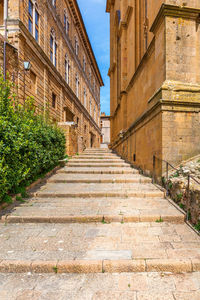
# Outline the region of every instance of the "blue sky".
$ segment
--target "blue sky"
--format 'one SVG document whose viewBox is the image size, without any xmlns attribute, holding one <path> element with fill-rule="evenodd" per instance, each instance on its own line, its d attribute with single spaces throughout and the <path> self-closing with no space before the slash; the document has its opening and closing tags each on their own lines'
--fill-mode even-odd
<svg viewBox="0 0 200 300">
<path fill-rule="evenodd" d="M 109 67 L 110 52 L 109 49 L 109 14 L 105 13 L 106 5 L 106 0 L 77 0 L 81 11 L 82 15 L 87 31 L 89 37 L 100 69 L 104 81 L 105 87 L 101 87 L 101 111 L 107 114 L 111 113 L 110 112 L 110 85 L 109 78 L 107 75 Z"/>
</svg>

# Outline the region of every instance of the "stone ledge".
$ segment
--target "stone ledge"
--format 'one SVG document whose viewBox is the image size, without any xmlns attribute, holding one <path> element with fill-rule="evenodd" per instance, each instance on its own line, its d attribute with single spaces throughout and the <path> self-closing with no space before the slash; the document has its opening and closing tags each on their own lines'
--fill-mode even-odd
<svg viewBox="0 0 200 300">
<path fill-rule="evenodd" d="M 71 215 L 65 216 L 14 216 L 10 215 L 4 216 L 0 219 L 0 223 L 14 224 L 15 223 L 53 223 L 57 224 L 80 223 L 98 223 L 102 222 L 109 223 L 132 223 L 151 222 L 155 222 L 161 219 L 165 222 L 180 224 L 184 223 L 185 219 L 185 215 L 156 215 L 145 215 L 140 214 L 140 216 L 136 215 L 106 215 L 100 214 L 102 215 L 83 215 L 69 216 Z"/>
<path fill-rule="evenodd" d="M 77 273 L 81 274 L 94 273 L 125 273 L 148 272 L 162 272 L 179 273 L 183 273 L 200 272 L 200 260 L 193 260 L 187 259 L 183 260 L 173 259 L 155 259 L 143 260 L 137 259 L 139 260 L 77 260 L 57 261 L 59 260 L 51 261 L 37 260 L 33 261 L 21 260 L 2 260 L 0 263 L 0 273 L 25 273 L 29 272 L 36 273 Z"/>
</svg>

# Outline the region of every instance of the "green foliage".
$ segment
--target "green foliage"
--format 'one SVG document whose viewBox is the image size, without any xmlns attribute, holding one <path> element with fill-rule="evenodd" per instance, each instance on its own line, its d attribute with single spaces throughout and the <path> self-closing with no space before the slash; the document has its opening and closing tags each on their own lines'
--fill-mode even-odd
<svg viewBox="0 0 200 300">
<path fill-rule="evenodd" d="M 160 216 L 160 219 L 156 220 L 156 223 L 162 223 L 163 221 L 163 220 Z"/>
<path fill-rule="evenodd" d="M 35 113 L 34 98 L 28 98 L 23 106 L 17 103 L 15 95 L 11 93 L 12 87 L 9 81 L 4 82 L 1 74 L 0 77 L 0 171 L 0 201 L 5 201 L 7 193 L 21 193 L 22 197 L 27 197 L 25 189 L 20 191 L 18 189 L 19 185 L 23 187 L 28 185 L 42 174 L 53 168 L 64 156 L 65 148 L 65 138 L 63 132 L 57 127 L 49 122 L 43 115 L 39 115 Z"/>
<path fill-rule="evenodd" d="M 195 225 L 195 229 L 200 232 L 200 221 Z"/>
<path fill-rule="evenodd" d="M 185 205 L 183 203 L 179 203 L 179 207 L 182 209 L 185 209 Z"/>
<path fill-rule="evenodd" d="M 182 197 L 183 199 L 183 194 L 181 193 L 179 194 L 177 194 L 176 197 L 177 197 L 177 201 L 181 201 Z"/>
<path fill-rule="evenodd" d="M 24 203 L 22 202 L 25 202 L 21 196 L 16 196 L 16 201 Z"/>
</svg>

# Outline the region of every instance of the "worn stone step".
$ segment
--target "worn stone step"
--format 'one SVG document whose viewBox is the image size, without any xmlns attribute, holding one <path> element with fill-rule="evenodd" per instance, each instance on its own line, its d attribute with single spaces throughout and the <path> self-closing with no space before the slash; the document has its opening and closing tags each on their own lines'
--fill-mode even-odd
<svg viewBox="0 0 200 300">
<path fill-rule="evenodd" d="M 119 157 L 119 156 L 113 153 L 109 153 L 105 154 L 101 153 L 82 153 L 82 154 L 74 156 L 72 156 L 76 158 L 83 157 L 101 157 L 112 158 Z"/>
<path fill-rule="evenodd" d="M 85 167 L 92 167 L 90 168 L 95 167 L 93 168 L 98 167 L 110 167 L 108 168 L 113 167 L 111 168 L 120 167 L 130 167 L 130 165 L 124 162 L 114 163 L 101 162 L 95 163 L 83 162 L 81 163 L 77 162 L 73 162 L 69 161 L 67 164 L 67 166 L 72 167 L 80 168 Z"/>
<path fill-rule="evenodd" d="M 119 174 L 115 175 L 111 174 L 96 174 L 95 178 L 93 174 L 78 174 L 80 175 L 72 174 L 58 173 L 47 180 L 49 181 L 47 182 L 56 183 L 106 183 L 151 183 L 151 178 L 146 177 L 136 174 L 131 174 L 133 175 L 127 174 L 123 174 L 119 175 Z"/>
<path fill-rule="evenodd" d="M 104 158 L 100 159 L 80 159 L 74 158 L 68 161 L 70 162 L 67 164 L 71 163 L 79 163 L 77 164 L 81 163 L 87 164 L 89 163 L 90 165 L 90 163 L 98 164 L 102 165 L 100 164 L 112 164 L 110 165 L 117 163 L 117 164 L 120 163 L 125 163 L 122 159 L 118 158 L 120 159 L 102 159 Z"/>
<path fill-rule="evenodd" d="M 118 156 L 114 155 L 110 156 L 96 155 L 97 156 L 93 155 L 82 155 L 78 156 L 73 156 L 73 159 L 79 160 L 80 159 L 88 160 L 90 159 L 95 160 L 106 159 L 110 160 L 114 161 L 112 160 L 117 160 L 117 159 L 121 160 L 122 159 Z"/>
<path fill-rule="evenodd" d="M 48 183 L 43 186 L 40 190 L 33 194 L 34 196 L 45 197 L 68 197 L 66 198 L 73 197 L 84 197 L 82 198 L 91 197 L 124 197 L 122 198 L 131 197 L 163 197 L 164 193 L 157 188 L 152 184 L 124 183 L 94 183 L 96 184 L 90 183 L 91 184 L 85 183 L 78 183 L 78 187 L 76 183 L 70 183 L 66 184 L 62 183 Z"/>
<path fill-rule="evenodd" d="M 83 167 L 79 169 L 80 168 L 75 167 L 71 167 L 67 166 L 69 167 L 65 167 L 57 172 L 62 173 L 70 174 L 68 173 L 77 174 L 139 174 L 138 170 L 128 167 L 121 168 L 117 167 L 97 167 L 93 168 Z"/>
<path fill-rule="evenodd" d="M 112 274 L 108 273 L 96 274 L 38 274 L 1 273 L 0 276 L 0 300 L 26 300 L 30 299 L 59 300 L 107 300 L 193 300 L 200 300 L 200 294 L 199 284 L 200 280 L 200 272 L 190 273 L 172 274 L 161 272 L 156 272 L 142 273 L 137 272 L 135 273 L 126 273 Z"/>
<path fill-rule="evenodd" d="M 164 222 L 162 223 L 148 223 L 142 223 L 120 224 L 116 223 L 108 224 L 64 224 L 25 224 L 0 224 L 0 272 L 31 272 L 48 273 L 55 272 L 68 273 L 108 272 L 112 273 L 121 272 L 170 272 L 174 273 L 200 271 L 200 238 L 194 231 L 185 224 L 177 224 L 175 228 L 173 224 Z"/>
<path fill-rule="evenodd" d="M 131 198 L 127 199 L 103 198 L 81 199 L 67 198 L 33 198 L 13 209 L 12 214 L 9 214 L 2 217 L 2 222 L 15 223 L 62 223 L 78 222 L 80 223 L 103 222 L 101 221 L 110 222 L 147 222 L 165 221 L 177 223 L 183 223 L 185 219 L 185 215 L 178 210 L 165 199 L 164 198 L 158 199 L 152 198 L 154 199 Z"/>
</svg>

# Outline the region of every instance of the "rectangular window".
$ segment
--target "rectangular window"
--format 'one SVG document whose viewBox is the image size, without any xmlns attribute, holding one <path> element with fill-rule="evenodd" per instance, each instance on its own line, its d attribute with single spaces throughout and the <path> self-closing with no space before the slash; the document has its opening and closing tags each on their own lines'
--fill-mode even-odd
<svg viewBox="0 0 200 300">
<path fill-rule="evenodd" d="M 53 63 L 53 38 L 54 37 L 50 36 L 50 58 Z"/>
<path fill-rule="evenodd" d="M 54 64 L 56 68 L 57 64 L 57 44 L 55 42 L 55 64 Z"/>
<path fill-rule="evenodd" d="M 56 6 L 56 0 L 52 0 L 52 4 L 55 8 Z"/>
<path fill-rule="evenodd" d="M 52 94 L 52 106 L 55 110 L 56 108 L 56 96 L 53 92 Z"/>
<path fill-rule="evenodd" d="M 38 43 L 39 37 L 39 15 L 36 9 L 35 12 L 35 38 Z"/>
<path fill-rule="evenodd" d="M 30 33 L 33 34 L 33 5 L 31 1 L 29 0 L 29 10 L 28 8 L 29 13 L 28 28 Z"/>
</svg>

